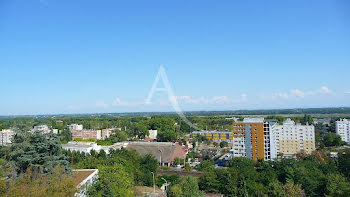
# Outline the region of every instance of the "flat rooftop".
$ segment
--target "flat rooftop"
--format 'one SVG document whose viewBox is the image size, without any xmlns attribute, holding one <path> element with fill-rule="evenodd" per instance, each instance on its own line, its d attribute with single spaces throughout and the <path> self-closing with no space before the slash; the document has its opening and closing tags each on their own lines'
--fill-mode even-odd
<svg viewBox="0 0 350 197">
<path fill-rule="evenodd" d="M 76 187 L 91 175 L 98 170 L 96 169 L 86 169 L 81 170 L 73 170 L 72 173 L 73 171 L 74 184 Z"/>
</svg>

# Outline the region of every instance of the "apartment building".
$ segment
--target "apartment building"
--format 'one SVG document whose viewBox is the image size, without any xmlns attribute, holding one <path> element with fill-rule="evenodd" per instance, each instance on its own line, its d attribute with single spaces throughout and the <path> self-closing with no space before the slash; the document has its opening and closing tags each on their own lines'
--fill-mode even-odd
<svg viewBox="0 0 350 197">
<path fill-rule="evenodd" d="M 264 118 L 244 118 L 243 122 L 233 122 L 233 131 L 234 135 L 233 142 L 233 149 L 234 157 L 238 156 L 242 156 L 245 151 L 245 157 L 247 157 L 254 160 L 263 159 L 265 158 L 265 151 L 264 129 L 265 125 L 264 122 Z"/>
<path fill-rule="evenodd" d="M 76 124 L 72 124 L 68 126 L 69 130 L 72 130 L 70 131 L 74 130 L 78 131 L 79 130 L 83 130 L 83 125 Z"/>
<path fill-rule="evenodd" d="M 105 140 L 107 138 L 112 134 L 114 129 L 113 128 L 109 128 L 100 130 L 93 130 L 83 129 L 83 125 L 73 124 L 72 124 L 68 126 L 72 134 L 72 138 L 74 139 L 79 138 L 86 140 L 91 139 L 101 140 Z"/>
<path fill-rule="evenodd" d="M 14 134 L 14 131 L 10 129 L 4 129 L 0 131 L 0 146 L 5 146 L 11 143 L 12 138 Z"/>
<path fill-rule="evenodd" d="M 341 137 L 342 141 L 346 142 L 346 143 L 350 144 L 350 121 L 346 119 L 341 119 L 338 121 L 336 121 L 336 133 Z"/>
<path fill-rule="evenodd" d="M 246 118 L 242 121 L 233 123 L 233 131 L 222 132 L 218 131 L 200 131 L 192 133 L 193 137 L 197 135 L 205 136 L 209 139 L 217 142 L 226 141 L 232 143 L 232 150 L 230 151 L 231 157 L 247 157 L 256 161 L 259 159 L 270 160 L 276 159 L 278 155 L 282 153 L 286 157 L 295 157 L 297 153 L 302 151 L 308 154 L 315 150 L 315 134 L 313 125 L 305 125 L 297 124 L 289 118 L 283 124 L 279 125 L 273 120 L 264 120 L 264 118 Z"/>
<path fill-rule="evenodd" d="M 297 124 L 293 121 L 291 119 L 287 119 L 282 125 L 277 124 L 273 125 L 272 131 L 270 135 L 272 135 L 274 150 L 273 148 L 272 159 L 276 158 L 281 152 L 285 157 L 295 157 L 296 154 L 302 151 L 307 154 L 311 154 L 315 149 L 315 130 L 313 125 L 305 125 Z"/>
<path fill-rule="evenodd" d="M 33 127 L 32 132 L 36 132 L 49 133 L 51 132 L 51 129 L 46 125 L 37 125 L 39 126 L 34 126 L 34 129 Z"/>
<path fill-rule="evenodd" d="M 231 142 L 233 141 L 234 133 L 231 131 L 196 131 L 191 133 L 193 138 L 197 136 L 198 135 L 205 136 L 206 138 L 215 142 L 223 142 L 221 141 Z"/>
</svg>

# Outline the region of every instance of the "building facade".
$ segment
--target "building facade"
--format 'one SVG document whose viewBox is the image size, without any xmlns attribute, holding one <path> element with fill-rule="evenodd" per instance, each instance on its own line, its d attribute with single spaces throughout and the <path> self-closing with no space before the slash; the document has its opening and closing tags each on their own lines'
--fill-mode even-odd
<svg viewBox="0 0 350 197">
<path fill-rule="evenodd" d="M 191 136 L 195 137 L 201 135 L 206 137 L 211 140 L 218 142 L 225 141 L 232 143 L 232 148 L 230 152 L 230 157 L 246 157 L 256 161 L 260 159 L 269 160 L 273 160 L 282 154 L 286 157 L 295 157 L 297 153 L 304 152 L 307 154 L 311 154 L 315 149 L 315 130 L 313 125 L 305 125 L 297 124 L 288 118 L 281 126 L 272 120 L 264 120 L 264 118 L 246 118 L 242 121 L 233 122 L 233 131 L 229 132 L 211 131 L 207 131 L 193 132 Z"/>
<path fill-rule="evenodd" d="M 244 118 L 243 122 L 234 122 L 233 125 L 234 138 L 233 149 L 234 156 L 242 156 L 241 152 L 245 152 L 245 156 L 256 161 L 256 160 L 265 158 L 264 145 L 265 141 L 264 140 L 264 118 Z M 235 154 L 238 152 L 240 154 Z"/>
<path fill-rule="evenodd" d="M 350 121 L 346 119 L 341 119 L 338 121 L 336 121 L 336 133 L 341 137 L 342 141 L 346 142 L 346 143 L 350 144 Z"/>
<path fill-rule="evenodd" d="M 76 124 L 72 124 L 68 126 L 69 130 L 72 130 L 70 131 L 75 130 L 83 130 L 83 125 Z"/>
<path fill-rule="evenodd" d="M 76 124 L 72 124 L 68 126 L 72 134 L 72 138 L 74 139 L 78 138 L 86 140 L 92 139 L 99 140 L 104 140 L 109 137 L 113 132 L 114 128 L 110 128 L 99 130 L 93 130 L 85 129 L 84 130 L 83 125 Z"/>
<path fill-rule="evenodd" d="M 226 141 L 227 142 L 232 142 L 233 140 L 234 134 L 231 130 L 230 132 L 228 131 L 194 131 L 196 132 L 192 132 L 192 134 L 193 138 L 199 135 L 204 136 L 208 139 L 213 141 L 216 142 Z"/>
<path fill-rule="evenodd" d="M 5 146 L 11 143 L 12 138 L 14 134 L 14 131 L 10 129 L 2 129 L 4 130 L 0 131 L 0 146 Z"/>
<path fill-rule="evenodd" d="M 315 130 L 313 125 L 305 125 L 297 124 L 293 121 L 291 119 L 287 119 L 282 125 L 276 124 L 273 127 L 273 133 L 272 133 L 274 141 L 274 145 L 275 149 L 273 158 L 277 157 L 281 153 L 286 157 L 295 157 L 296 153 L 303 152 L 307 154 L 311 154 L 315 149 Z"/>
<path fill-rule="evenodd" d="M 99 152 L 101 150 L 101 146 L 96 143 L 92 142 L 79 142 L 71 141 L 66 144 L 63 144 L 62 147 L 64 150 L 68 150 L 72 151 L 81 152 L 90 153 L 91 150 L 96 150 L 94 151 Z"/>
<path fill-rule="evenodd" d="M 39 126 L 34 126 L 34 129 L 33 127 L 32 132 L 36 132 L 49 133 L 51 132 L 51 129 L 46 125 L 37 125 Z"/>
</svg>

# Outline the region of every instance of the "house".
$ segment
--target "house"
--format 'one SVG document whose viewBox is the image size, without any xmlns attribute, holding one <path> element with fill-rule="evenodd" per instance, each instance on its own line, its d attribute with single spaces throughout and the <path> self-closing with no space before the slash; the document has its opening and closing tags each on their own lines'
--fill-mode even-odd
<svg viewBox="0 0 350 197">
<path fill-rule="evenodd" d="M 157 138 L 157 130 L 149 130 L 149 135 L 148 135 L 145 137 L 145 141 L 155 141 Z"/>
</svg>

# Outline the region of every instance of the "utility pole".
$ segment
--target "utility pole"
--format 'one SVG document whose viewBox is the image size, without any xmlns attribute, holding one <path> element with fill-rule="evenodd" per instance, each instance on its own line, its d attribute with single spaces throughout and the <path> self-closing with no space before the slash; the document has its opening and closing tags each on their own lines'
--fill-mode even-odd
<svg viewBox="0 0 350 197">
<path fill-rule="evenodd" d="M 73 156 L 73 152 L 71 150 L 71 160 L 72 166 L 74 163 Z"/>
<path fill-rule="evenodd" d="M 153 176 L 153 192 L 155 195 L 155 177 L 154 172 L 151 172 Z"/>
<path fill-rule="evenodd" d="M 162 150 L 159 150 L 160 154 L 160 166 L 162 166 Z"/>
<path fill-rule="evenodd" d="M 166 185 L 165 188 L 165 192 L 167 190 L 168 184 L 167 180 L 163 178 L 160 178 L 165 181 Z"/>
</svg>

